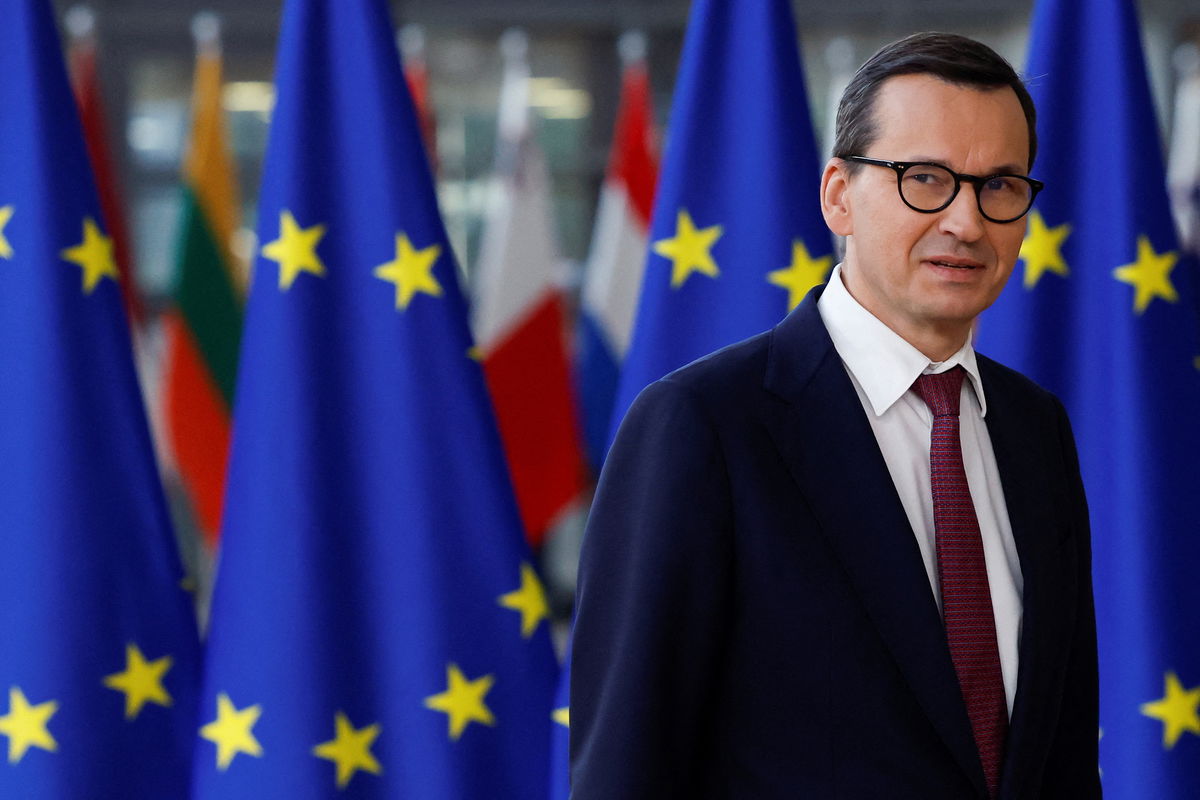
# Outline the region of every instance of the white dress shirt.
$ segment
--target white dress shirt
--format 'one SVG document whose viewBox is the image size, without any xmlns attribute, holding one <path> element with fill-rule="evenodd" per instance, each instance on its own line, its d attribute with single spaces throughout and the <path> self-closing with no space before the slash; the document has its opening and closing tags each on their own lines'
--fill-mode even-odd
<svg viewBox="0 0 1200 800">
<path fill-rule="evenodd" d="M 960 365 L 970 378 L 963 382 L 960 404 L 960 433 L 965 471 L 981 533 L 997 633 L 997 641 L 1008 709 L 1011 718 L 1017 679 L 1023 580 L 995 457 L 985 421 L 987 405 L 971 340 L 944 362 L 932 362 L 858 303 L 843 286 L 840 265 L 836 266 L 818 303 L 819 312 L 858 394 L 916 538 L 939 610 L 941 601 L 937 570 L 930 465 L 931 413 L 925 402 L 910 389 L 920 374 L 941 372 Z"/>
</svg>

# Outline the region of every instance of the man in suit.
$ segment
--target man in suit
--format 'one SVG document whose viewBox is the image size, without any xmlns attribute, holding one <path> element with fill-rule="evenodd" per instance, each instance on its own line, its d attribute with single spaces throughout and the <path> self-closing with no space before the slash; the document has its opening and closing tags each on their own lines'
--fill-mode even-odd
<svg viewBox="0 0 1200 800">
<path fill-rule="evenodd" d="M 630 410 L 607 457 L 581 559 L 571 685 L 572 798 L 1083 798 L 1097 796 L 1098 687 L 1087 512 L 1069 420 L 1057 398 L 971 348 L 972 324 L 1003 288 L 1017 261 L 1029 208 L 1041 184 L 1027 177 L 1037 151 L 1033 102 L 1010 65 L 981 43 L 948 34 L 918 34 L 884 48 L 859 70 L 839 104 L 836 146 L 820 183 L 826 222 L 846 240 L 845 258 L 829 279 L 774 329 L 693 363 L 648 387 Z"/>
</svg>

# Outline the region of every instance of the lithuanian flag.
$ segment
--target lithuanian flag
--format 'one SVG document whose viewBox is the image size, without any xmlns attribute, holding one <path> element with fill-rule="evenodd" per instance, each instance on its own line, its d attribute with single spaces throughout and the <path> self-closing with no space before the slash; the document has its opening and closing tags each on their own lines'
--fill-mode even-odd
<svg viewBox="0 0 1200 800">
<path fill-rule="evenodd" d="M 174 308 L 167 315 L 167 354 L 163 388 L 166 435 L 175 466 L 207 544 L 214 547 L 219 533 L 230 433 L 230 423 L 242 324 L 241 284 L 230 245 L 238 220 L 240 208 L 232 158 L 227 143 L 221 107 L 222 71 L 220 49 L 215 19 L 196 23 L 197 52 L 191 138 L 183 169 L 184 184 Z"/>
</svg>

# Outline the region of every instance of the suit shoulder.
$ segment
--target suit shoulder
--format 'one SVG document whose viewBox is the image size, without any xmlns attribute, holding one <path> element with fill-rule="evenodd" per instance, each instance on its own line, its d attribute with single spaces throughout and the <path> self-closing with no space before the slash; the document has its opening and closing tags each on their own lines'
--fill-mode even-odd
<svg viewBox="0 0 1200 800">
<path fill-rule="evenodd" d="M 990 393 L 994 391 L 1004 397 L 1006 402 L 1015 402 L 1037 406 L 1051 406 L 1058 409 L 1063 405 L 1057 396 L 1037 383 L 1029 377 L 986 356 L 977 352 L 976 356 L 986 391 Z"/>
<path fill-rule="evenodd" d="M 744 388 L 761 388 L 772 331 L 769 330 L 720 349 L 698 359 L 666 375 L 661 381 L 678 386 L 705 397 L 735 393 Z"/>
<path fill-rule="evenodd" d="M 711 429 L 741 417 L 755 405 L 762 390 L 767 353 L 771 333 L 768 331 L 716 351 L 672 372 L 642 389 L 624 416 L 618 436 L 628 428 L 639 431 L 638 436 L 645 436 L 645 426 L 667 423 L 674 425 L 690 426 L 698 424 Z"/>
</svg>

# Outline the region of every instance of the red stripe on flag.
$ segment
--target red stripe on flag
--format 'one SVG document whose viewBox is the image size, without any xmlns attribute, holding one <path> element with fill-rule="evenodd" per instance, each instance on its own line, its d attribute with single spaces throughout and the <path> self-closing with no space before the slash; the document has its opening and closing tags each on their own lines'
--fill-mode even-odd
<svg viewBox="0 0 1200 800">
<path fill-rule="evenodd" d="M 165 314 L 168 347 L 167 362 L 174 366 L 164 378 L 163 395 L 165 412 L 169 423 L 166 427 L 178 469 L 207 543 L 213 549 L 219 537 L 230 436 L 230 412 L 217 386 L 205 368 L 198 346 L 177 309 Z"/>
<path fill-rule="evenodd" d="M 565 309 L 561 292 L 551 290 L 486 354 L 483 365 L 527 537 L 535 548 L 543 542 L 548 525 L 585 489 L 585 474 L 577 411 L 569 370 L 565 336 Z"/>
<path fill-rule="evenodd" d="M 622 100 L 614 133 L 614 142 L 608 174 L 619 177 L 626 187 L 631 203 L 644 230 L 650 226 L 658 167 L 654 152 L 651 118 L 652 113 L 649 80 L 644 65 L 637 64 L 627 68 L 623 77 Z"/>
<path fill-rule="evenodd" d="M 404 74 L 415 108 L 421 133 L 432 173 L 436 176 L 438 171 L 438 162 L 436 142 L 436 120 L 428 89 L 428 73 L 423 62 L 415 61 L 404 65 Z"/>
</svg>

